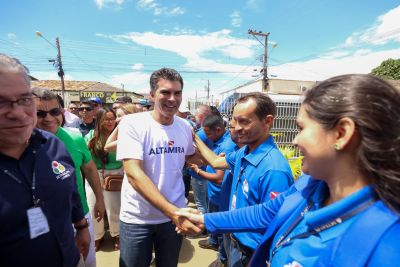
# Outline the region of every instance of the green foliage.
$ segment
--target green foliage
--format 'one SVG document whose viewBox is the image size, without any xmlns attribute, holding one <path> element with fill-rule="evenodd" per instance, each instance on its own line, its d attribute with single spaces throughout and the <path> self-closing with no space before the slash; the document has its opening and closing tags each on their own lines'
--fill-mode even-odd
<svg viewBox="0 0 400 267">
<path fill-rule="evenodd" d="M 371 74 L 376 76 L 380 78 L 387 79 L 400 80 L 400 59 L 388 59 L 384 61 L 380 64 L 380 65 L 372 70 Z"/>
<path fill-rule="evenodd" d="M 279 146 L 279 148 L 282 153 L 286 159 L 287 159 L 292 172 L 292 174 L 295 180 L 301 175 L 302 160 L 303 156 L 295 157 L 296 153 L 296 149 L 290 146 Z"/>
</svg>

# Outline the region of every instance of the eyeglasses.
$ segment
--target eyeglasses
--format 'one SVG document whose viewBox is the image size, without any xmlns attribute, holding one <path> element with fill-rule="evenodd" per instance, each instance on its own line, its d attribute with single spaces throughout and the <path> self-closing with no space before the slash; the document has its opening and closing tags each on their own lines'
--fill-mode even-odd
<svg viewBox="0 0 400 267">
<path fill-rule="evenodd" d="M 19 106 L 25 107 L 29 107 L 34 104 L 33 103 L 35 98 L 39 98 L 35 96 L 26 96 L 28 97 L 23 97 L 16 100 L 0 100 L 0 109 L 3 109 L 9 106 L 13 107 L 14 102 L 15 103 Z"/>
<path fill-rule="evenodd" d="M 91 111 L 94 109 L 91 107 L 79 107 L 78 110 L 81 111 Z"/>
<path fill-rule="evenodd" d="M 76 107 L 70 107 L 69 110 L 74 111 L 79 109 Z"/>
<path fill-rule="evenodd" d="M 53 109 L 52 109 L 48 111 L 41 110 L 37 110 L 37 117 L 41 118 L 45 118 L 46 117 L 48 113 L 52 116 L 54 116 L 52 117 L 58 116 L 62 114 L 62 112 L 60 108 L 55 108 Z"/>
</svg>

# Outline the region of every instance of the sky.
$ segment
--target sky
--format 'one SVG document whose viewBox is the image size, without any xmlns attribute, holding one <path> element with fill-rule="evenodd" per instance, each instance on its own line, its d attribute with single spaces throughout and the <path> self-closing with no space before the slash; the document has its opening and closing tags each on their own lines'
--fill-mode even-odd
<svg viewBox="0 0 400 267">
<path fill-rule="evenodd" d="M 183 98 L 207 97 L 207 86 L 211 97 L 217 99 L 221 93 L 260 78 L 263 64 L 264 46 L 264 37 L 247 34 L 250 29 L 257 32 L 268 33 L 268 47 L 267 72 L 269 78 L 319 81 L 337 75 L 348 73 L 368 73 L 388 58 L 400 58 L 400 0 L 386 0 L 204 0 L 163 0 L 0 0 L 0 52 L 16 57 L 30 69 L 31 75 L 41 80 L 58 79 L 57 71 L 49 60 L 56 58 L 55 39 L 59 36 L 65 80 L 99 81 L 139 93 L 149 93 L 149 76 L 153 71 L 162 67 L 174 68 L 180 72 L 184 80 Z M 35 31 L 41 31 L 43 38 L 36 36 Z"/>
</svg>

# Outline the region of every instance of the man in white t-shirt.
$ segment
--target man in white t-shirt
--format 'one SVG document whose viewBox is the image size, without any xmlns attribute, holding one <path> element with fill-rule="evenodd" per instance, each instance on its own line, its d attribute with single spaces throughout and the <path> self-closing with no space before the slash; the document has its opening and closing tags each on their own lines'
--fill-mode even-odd
<svg viewBox="0 0 400 267">
<path fill-rule="evenodd" d="M 146 267 L 150 265 L 153 247 L 156 255 L 156 265 L 163 267 L 177 266 L 182 241 L 182 237 L 175 232 L 175 226 L 184 229 L 195 231 L 201 230 L 187 220 L 180 220 L 174 212 L 185 205 L 184 186 L 182 176 L 182 171 L 186 157 L 195 153 L 191 129 L 188 123 L 175 115 L 182 101 L 183 79 L 177 71 L 167 68 L 163 68 L 154 72 L 150 78 L 151 95 L 154 100 L 154 111 L 133 114 L 124 116 L 119 126 L 119 131 L 117 149 L 117 159 L 123 161 L 126 176 L 123 182 L 121 193 L 120 228 L 120 267 Z"/>
</svg>

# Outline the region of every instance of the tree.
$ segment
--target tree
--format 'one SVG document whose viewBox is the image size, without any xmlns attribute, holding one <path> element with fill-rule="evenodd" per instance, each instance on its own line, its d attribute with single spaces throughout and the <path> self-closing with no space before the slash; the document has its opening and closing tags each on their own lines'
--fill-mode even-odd
<svg viewBox="0 0 400 267">
<path fill-rule="evenodd" d="M 400 80 L 400 59 L 388 59 L 384 61 L 380 64 L 380 65 L 372 70 L 371 74 L 381 78 L 386 79 Z"/>
</svg>

